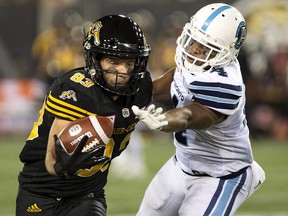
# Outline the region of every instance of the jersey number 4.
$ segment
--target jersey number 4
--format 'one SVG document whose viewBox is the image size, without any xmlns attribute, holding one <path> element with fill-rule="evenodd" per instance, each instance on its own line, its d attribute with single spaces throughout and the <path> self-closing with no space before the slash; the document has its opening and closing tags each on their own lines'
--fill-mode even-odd
<svg viewBox="0 0 288 216">
<path fill-rule="evenodd" d="M 186 130 L 181 131 L 177 132 L 174 134 L 176 140 L 181 144 L 187 146 L 187 139 Z"/>
</svg>

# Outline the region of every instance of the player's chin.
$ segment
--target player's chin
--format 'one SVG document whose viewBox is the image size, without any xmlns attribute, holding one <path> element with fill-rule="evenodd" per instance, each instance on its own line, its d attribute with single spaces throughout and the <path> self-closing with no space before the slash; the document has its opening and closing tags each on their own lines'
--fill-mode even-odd
<svg viewBox="0 0 288 216">
<path fill-rule="evenodd" d="M 116 83 L 114 86 L 115 89 L 117 90 L 121 90 L 126 88 L 127 87 L 127 83 Z"/>
<path fill-rule="evenodd" d="M 120 91 L 118 92 L 125 91 L 127 88 L 128 84 L 126 83 L 109 83 L 111 84 L 107 84 L 107 87 L 112 90 L 115 91 Z"/>
</svg>

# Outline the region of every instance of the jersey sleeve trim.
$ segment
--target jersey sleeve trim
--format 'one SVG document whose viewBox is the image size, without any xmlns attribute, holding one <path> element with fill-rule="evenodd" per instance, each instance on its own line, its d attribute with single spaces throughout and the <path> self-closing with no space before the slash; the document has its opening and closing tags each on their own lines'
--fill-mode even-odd
<svg viewBox="0 0 288 216">
<path fill-rule="evenodd" d="M 240 101 L 240 99 L 242 95 L 242 86 L 238 85 L 234 85 L 221 83 L 215 82 L 217 83 L 203 82 L 196 81 L 191 83 L 190 82 L 189 89 L 192 93 L 193 91 L 194 99 L 195 101 L 199 102 L 204 105 L 214 108 L 219 109 L 234 110 L 238 105 Z"/>
<path fill-rule="evenodd" d="M 57 117 L 58 117 L 70 120 L 76 120 L 76 119 L 84 117 L 88 115 L 94 115 L 96 114 L 87 111 L 76 106 L 70 104 L 66 102 L 60 100 L 52 96 L 50 91 L 50 93 L 48 96 L 45 108 L 46 110 Z"/>
</svg>

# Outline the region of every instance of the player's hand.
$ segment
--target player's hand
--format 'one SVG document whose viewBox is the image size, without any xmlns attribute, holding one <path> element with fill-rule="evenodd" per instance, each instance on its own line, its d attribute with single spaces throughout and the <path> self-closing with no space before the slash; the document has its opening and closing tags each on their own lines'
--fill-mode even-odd
<svg viewBox="0 0 288 216">
<path fill-rule="evenodd" d="M 160 106 L 156 109 L 154 104 L 152 104 L 146 109 L 148 110 L 140 110 L 138 106 L 133 105 L 132 108 L 133 113 L 143 122 L 152 130 L 159 130 L 159 131 L 166 125 L 168 125 L 168 122 L 164 114 L 162 114 L 163 110 Z"/>
<path fill-rule="evenodd" d="M 106 147 L 102 145 L 98 146 L 94 149 L 90 151 L 84 152 L 82 150 L 86 143 L 88 139 L 88 136 L 84 136 L 75 150 L 73 154 L 68 154 L 63 148 L 57 136 L 58 135 L 54 135 L 55 148 L 56 154 L 56 162 L 54 166 L 55 171 L 57 175 L 62 176 L 66 176 L 66 177 L 75 175 L 83 169 L 91 168 L 93 166 L 102 163 L 107 162 L 112 158 L 106 157 L 104 155 L 104 151 Z"/>
</svg>

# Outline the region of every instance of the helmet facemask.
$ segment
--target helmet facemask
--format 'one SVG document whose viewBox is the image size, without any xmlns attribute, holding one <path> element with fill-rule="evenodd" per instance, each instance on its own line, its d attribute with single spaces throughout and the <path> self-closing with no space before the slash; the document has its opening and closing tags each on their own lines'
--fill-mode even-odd
<svg viewBox="0 0 288 216">
<path fill-rule="evenodd" d="M 135 93 L 139 90 L 140 84 L 145 75 L 146 71 L 146 69 L 145 65 L 147 64 L 148 58 L 137 58 L 135 59 L 135 63 L 133 69 L 127 73 L 122 73 L 115 70 L 104 70 L 101 66 L 100 62 L 101 58 L 106 57 L 114 57 L 116 56 L 105 55 L 99 54 L 95 52 L 91 51 L 92 52 L 88 52 L 90 56 L 89 58 L 89 62 L 86 62 L 86 69 L 95 83 L 102 87 L 105 90 L 115 95 L 127 95 L 125 96 L 131 95 Z M 110 85 L 106 83 L 104 76 L 107 74 L 115 74 L 116 76 L 115 85 Z M 129 80 L 125 86 L 117 85 L 118 77 L 121 75 L 126 76 L 130 76 Z"/>
</svg>

